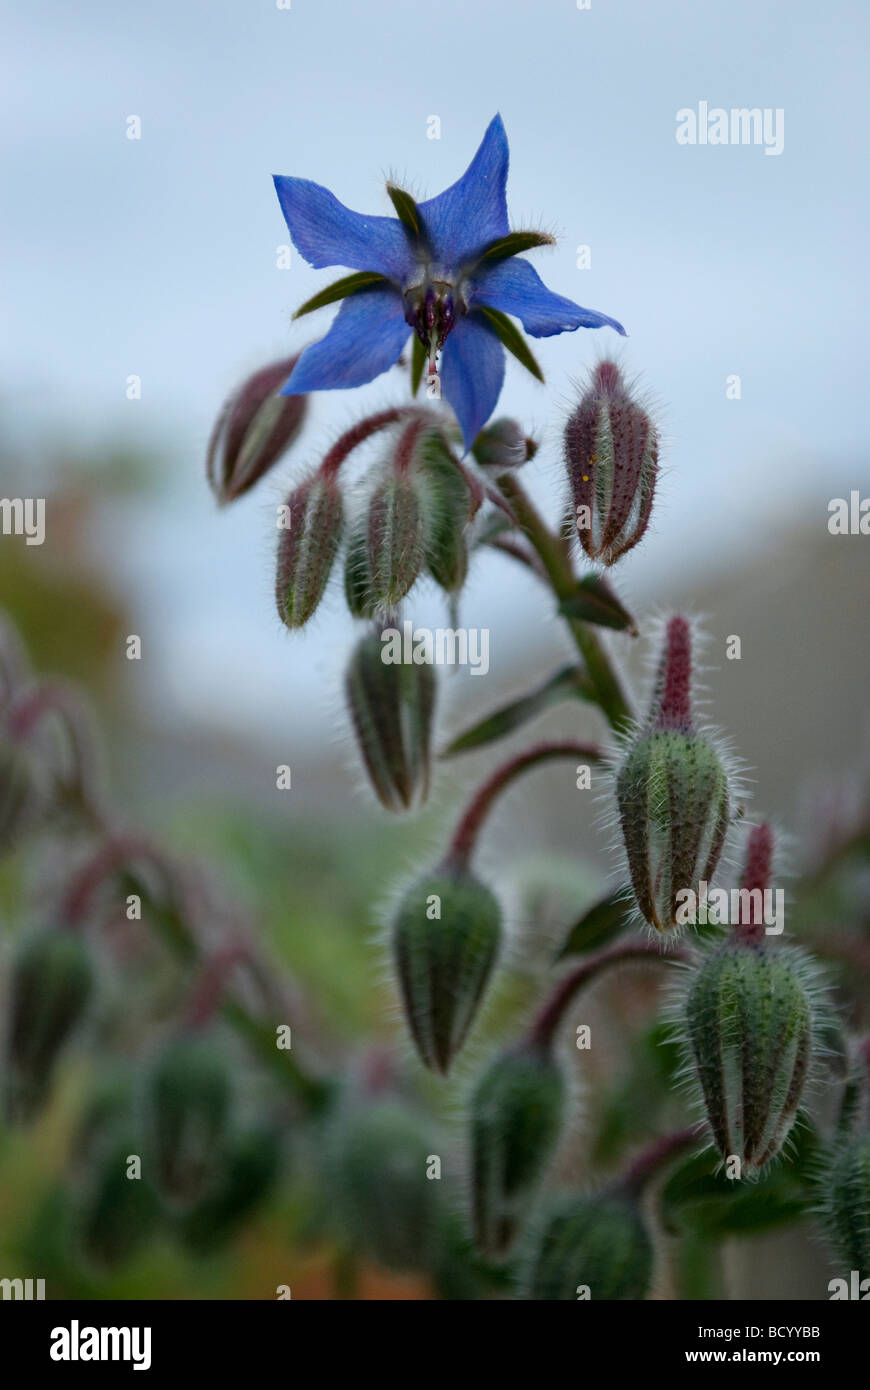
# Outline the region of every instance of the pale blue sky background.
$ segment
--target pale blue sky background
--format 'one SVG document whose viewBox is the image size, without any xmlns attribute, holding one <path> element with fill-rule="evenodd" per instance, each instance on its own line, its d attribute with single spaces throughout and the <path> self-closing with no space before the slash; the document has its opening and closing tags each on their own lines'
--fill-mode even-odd
<svg viewBox="0 0 870 1390">
<path fill-rule="evenodd" d="M 171 449 L 173 486 L 151 504 L 113 516 L 100 541 L 113 565 L 124 565 L 154 657 L 148 675 L 168 714 L 232 716 L 243 707 L 254 722 L 321 722 L 350 627 L 337 600 L 301 641 L 285 636 L 272 612 L 273 487 L 218 515 L 202 482 L 202 455 L 213 415 L 238 376 L 326 327 L 329 317 L 290 327 L 292 309 L 331 273 L 276 269 L 275 250 L 287 237 L 269 176 L 275 172 L 313 177 L 360 211 L 387 212 L 383 175 L 399 174 L 421 195 L 437 192 L 464 170 L 493 112 L 502 111 L 512 148 L 509 205 L 516 224 L 543 223 L 560 241 L 535 261 L 552 288 L 623 320 L 631 338 L 582 331 L 540 343 L 547 392 L 510 367 L 501 410 L 518 413 L 546 439 L 534 483 L 543 499 L 558 497 L 557 426 L 576 377 L 601 348 L 615 348 L 664 408 L 668 469 L 650 538 L 621 571 L 623 592 L 642 603 L 650 590 L 665 602 L 671 577 L 763 545 L 770 526 L 812 514 L 824 530 L 828 498 L 870 482 L 867 455 L 867 7 L 862 0 L 732 0 L 727 4 L 597 0 L 584 12 L 571 0 L 359 0 L 296 0 L 283 12 L 270 0 L 85 0 L 3 4 L 4 301 L 3 396 L 27 422 L 87 439 L 122 433 Z M 676 111 L 698 104 L 784 108 L 785 152 L 772 159 L 759 148 L 677 146 Z M 475 571 L 466 621 L 492 627 L 494 664 L 546 608 L 517 572 L 495 557 Z M 352 394 L 319 396 L 305 449 L 281 474 L 290 478 L 364 406 L 395 399 L 398 376 Z M 124 401 L 127 374 L 143 377 L 143 401 Z M 726 374 L 740 373 L 744 399 L 726 400 Z M 128 114 L 142 117 L 142 141 L 124 138 Z M 592 270 L 576 269 L 577 244 L 592 246 Z M 426 139 L 427 116 L 441 117 L 442 139 Z"/>
</svg>

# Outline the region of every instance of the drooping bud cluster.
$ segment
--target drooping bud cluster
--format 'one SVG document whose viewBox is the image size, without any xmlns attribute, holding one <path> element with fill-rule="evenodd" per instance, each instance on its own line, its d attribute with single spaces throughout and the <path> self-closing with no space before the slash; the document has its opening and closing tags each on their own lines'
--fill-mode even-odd
<svg viewBox="0 0 870 1390">
<path fill-rule="evenodd" d="M 511 1246 L 524 1220 L 561 1130 L 565 1105 L 565 1081 L 549 1046 L 527 1042 L 499 1056 L 488 1068 L 477 1085 L 471 1103 L 471 1157 L 475 1238 L 479 1247 L 491 1255 L 501 1255 Z"/>
<path fill-rule="evenodd" d="M 358 747 L 372 786 L 381 803 L 389 810 L 400 811 L 424 800 L 428 791 L 431 765 L 432 726 L 436 694 L 435 672 L 430 663 L 385 662 L 381 627 L 377 624 L 356 646 L 351 656 L 345 679 L 345 692 Z"/>
<path fill-rule="evenodd" d="M 345 592 L 349 608 L 358 617 L 391 611 L 409 592 L 425 569 L 441 587 L 451 594 L 461 588 L 466 576 L 468 561 L 465 532 L 470 516 L 481 499 L 472 478 L 454 457 L 442 432 L 419 417 L 404 425 L 393 441 L 375 474 L 366 508 L 360 513 L 349 537 L 345 568 Z"/>
<path fill-rule="evenodd" d="M 6 1055 L 6 1112 L 14 1119 L 29 1119 L 41 1105 L 48 1091 L 54 1069 L 63 1047 L 84 1017 L 93 991 L 95 974 L 89 950 L 79 934 L 71 930 L 51 928 L 40 932 L 24 942 L 13 965 L 10 994 L 10 1013 Z"/>
<path fill-rule="evenodd" d="M 565 457 L 573 501 L 577 533 L 583 549 L 591 559 L 611 566 L 640 541 L 649 523 L 658 470 L 658 433 L 646 409 L 631 395 L 615 362 L 602 360 L 594 370 L 590 386 L 566 424 Z"/>
<path fill-rule="evenodd" d="M 214 427 L 207 451 L 207 475 L 213 491 L 221 503 L 231 502 L 249 491 L 280 459 L 300 433 L 306 416 L 307 398 L 303 395 L 284 397 L 278 393 L 296 364 L 297 355 L 260 369 L 247 379 L 227 401 Z"/>
<path fill-rule="evenodd" d="M 690 626 L 683 617 L 672 618 L 667 626 L 666 642 L 649 718 L 627 746 L 616 774 L 616 801 L 628 869 L 637 907 L 645 921 L 662 933 L 680 925 L 678 913 L 684 892 L 699 893 L 699 885 L 712 880 L 721 856 L 731 816 L 732 797 L 727 768 L 710 738 L 696 729 L 691 708 L 692 659 Z"/>
<path fill-rule="evenodd" d="M 438 1073 L 446 1074 L 472 1026 L 498 955 L 501 941 L 501 908 L 489 889 L 466 870 L 447 863 L 411 885 L 402 898 L 392 923 L 392 953 L 407 1023 L 423 1063 Z"/>
<path fill-rule="evenodd" d="M 653 1246 L 637 1202 L 629 1195 L 601 1193 L 591 1196 L 561 1196 L 547 1204 L 527 1257 L 521 1283 L 521 1297 L 535 1301 L 640 1300 L 647 1296 L 653 1275 Z"/>
</svg>

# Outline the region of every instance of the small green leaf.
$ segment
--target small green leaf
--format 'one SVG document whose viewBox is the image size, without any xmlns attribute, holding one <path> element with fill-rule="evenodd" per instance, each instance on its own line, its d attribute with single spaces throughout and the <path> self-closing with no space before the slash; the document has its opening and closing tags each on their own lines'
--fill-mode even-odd
<svg viewBox="0 0 870 1390">
<path fill-rule="evenodd" d="M 295 319 L 341 299 L 389 282 L 386 277 L 376 272 L 354 272 L 326 287 L 304 303 L 293 315 Z"/>
<path fill-rule="evenodd" d="M 422 379 L 427 357 L 426 348 L 415 332 L 412 342 L 411 363 L 411 387 L 412 395 L 416 396 Z"/>
<path fill-rule="evenodd" d="M 385 187 L 399 219 L 415 238 L 419 238 L 422 233 L 422 222 L 417 205 L 412 196 L 389 181 Z"/>
<path fill-rule="evenodd" d="M 631 900 L 623 892 L 615 892 L 598 901 L 573 926 L 556 958 L 560 960 L 601 947 L 627 928 L 633 919 Z"/>
<path fill-rule="evenodd" d="M 797 1165 L 775 1167 L 758 1180 L 751 1183 L 729 1178 L 721 1171 L 717 1172 L 718 1159 L 707 1150 L 688 1159 L 675 1170 L 663 1187 L 660 1196 L 660 1212 L 665 1230 L 675 1234 L 686 1229 L 702 1232 L 710 1239 L 747 1234 L 788 1224 L 805 1214 L 811 1205 L 810 1193 Z"/>
<path fill-rule="evenodd" d="M 546 245 L 555 245 L 555 239 L 547 233 L 532 231 L 515 231 L 493 241 L 481 255 L 479 264 L 492 264 L 532 249 Z"/>
<path fill-rule="evenodd" d="M 506 314 L 486 306 L 480 306 L 476 312 L 485 317 L 490 326 L 505 348 L 512 353 L 523 366 L 540 381 L 544 381 L 543 373 L 527 344 L 522 334 Z"/>
<path fill-rule="evenodd" d="M 617 630 L 626 631 L 632 636 L 637 636 L 637 628 L 633 618 L 624 607 L 610 585 L 600 576 L 592 574 L 578 581 L 575 590 L 559 604 L 558 612 L 563 616 Z"/>
<path fill-rule="evenodd" d="M 562 669 L 532 693 L 500 708 L 463 734 L 454 739 L 441 755 L 444 759 L 482 746 L 505 736 L 551 706 L 571 697 L 594 699 L 591 683 L 581 667 L 569 666 Z"/>
</svg>

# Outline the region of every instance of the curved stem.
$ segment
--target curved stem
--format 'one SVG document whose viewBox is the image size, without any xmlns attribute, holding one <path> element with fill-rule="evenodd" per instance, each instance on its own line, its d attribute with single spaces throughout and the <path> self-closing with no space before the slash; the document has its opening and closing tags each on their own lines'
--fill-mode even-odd
<svg viewBox="0 0 870 1390">
<path fill-rule="evenodd" d="M 320 466 L 320 472 L 327 477 L 334 475 L 351 452 L 368 439 L 391 424 L 410 415 L 421 413 L 421 408 L 415 405 L 389 408 L 360 420 L 340 437 L 326 454 Z"/>
<path fill-rule="evenodd" d="M 641 940 L 617 944 L 598 953 L 582 962 L 558 983 L 549 999 L 545 1001 L 528 1032 L 528 1045 L 542 1049 L 549 1049 L 568 1009 L 580 991 L 609 968 L 640 960 L 652 960 L 663 963 L 670 961 L 688 961 L 690 954 L 679 947 L 665 954 L 656 942 Z"/>
<path fill-rule="evenodd" d="M 649 1181 L 656 1176 L 675 1157 L 686 1149 L 699 1145 L 699 1132 L 697 1127 L 693 1126 L 679 1130 L 655 1140 L 632 1160 L 625 1172 L 614 1184 L 612 1190 L 634 1198 L 640 1197 Z"/>
<path fill-rule="evenodd" d="M 517 478 L 508 473 L 498 478 L 498 485 L 517 516 L 519 523 L 542 562 L 555 595 L 560 600 L 567 598 L 573 593 L 576 581 L 569 554 L 561 538 L 550 530 Z M 588 625 L 577 619 L 567 618 L 566 622 L 583 657 L 590 677 L 597 693 L 597 702 L 612 728 L 618 731 L 631 723 L 632 713 L 621 683 L 599 638 Z"/>
<path fill-rule="evenodd" d="M 480 786 L 460 820 L 451 838 L 444 861 L 444 865 L 460 873 L 466 869 L 484 821 L 497 797 L 523 772 L 544 762 L 565 757 L 580 757 L 593 761 L 600 761 L 604 754 L 597 746 L 572 740 L 541 742 L 513 758 L 498 769 Z"/>
</svg>

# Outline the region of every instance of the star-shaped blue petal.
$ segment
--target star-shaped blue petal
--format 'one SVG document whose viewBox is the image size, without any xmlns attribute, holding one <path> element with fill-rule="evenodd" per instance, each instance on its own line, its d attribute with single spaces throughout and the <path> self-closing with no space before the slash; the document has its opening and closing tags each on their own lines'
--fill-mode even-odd
<svg viewBox="0 0 870 1390">
<path fill-rule="evenodd" d="M 494 116 L 466 173 L 443 193 L 414 206 L 419 228 L 416 232 L 398 218 L 361 215 L 344 206 L 329 190 L 307 179 L 275 176 L 275 186 L 292 240 L 303 257 L 314 267 L 340 266 L 381 276 L 381 283 L 342 290 L 347 296 L 326 336 L 304 350 L 282 392 L 287 395 L 366 384 L 396 363 L 413 328 L 433 352 L 441 351 L 442 393 L 455 411 L 467 449 L 495 408 L 505 375 L 504 347 L 484 309 L 518 318 L 529 335 L 543 337 L 587 327 L 609 326 L 624 334 L 619 322 L 548 290 L 530 263 L 513 254 L 502 260 L 487 258 L 486 249 L 510 235 L 506 198 L 509 149 L 501 116 Z"/>
</svg>

